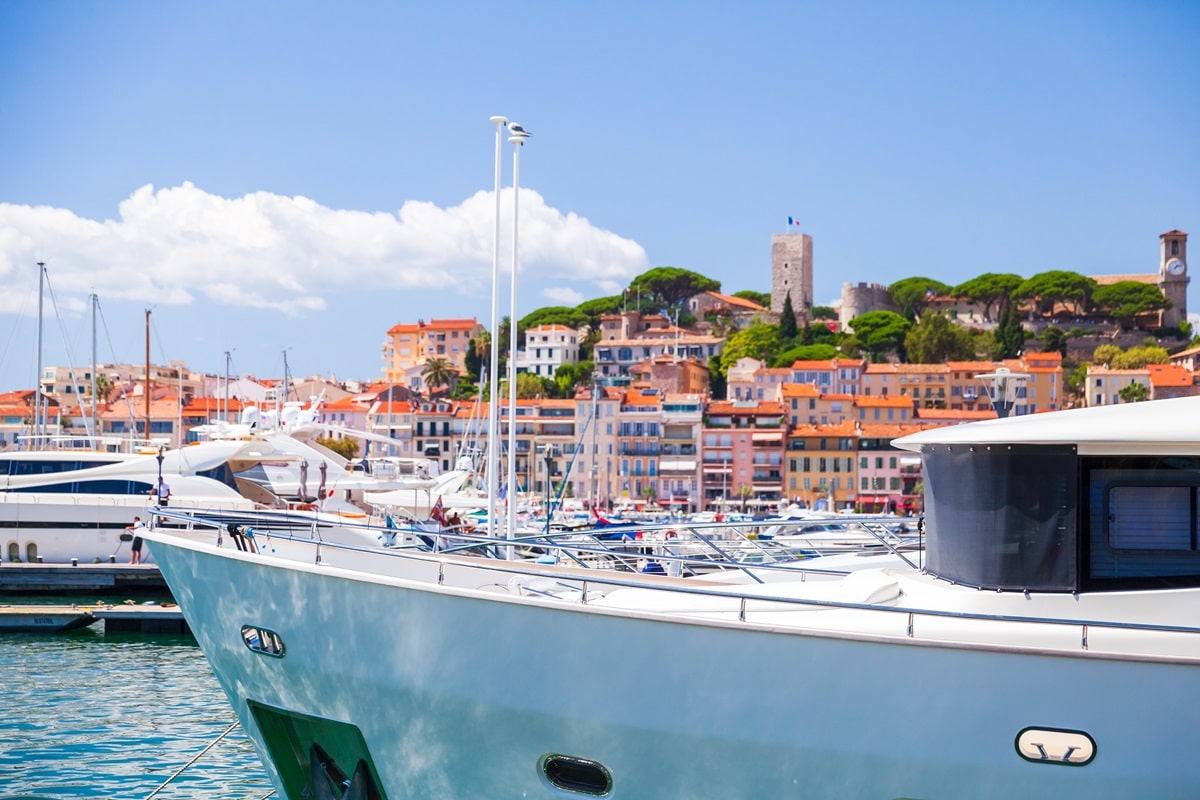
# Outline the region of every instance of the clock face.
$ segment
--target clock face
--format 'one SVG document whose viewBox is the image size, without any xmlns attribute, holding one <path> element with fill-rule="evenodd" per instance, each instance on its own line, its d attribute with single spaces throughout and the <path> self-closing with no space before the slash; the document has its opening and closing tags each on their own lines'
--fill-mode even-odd
<svg viewBox="0 0 1200 800">
<path fill-rule="evenodd" d="M 1183 274 L 1185 270 L 1185 266 L 1181 260 L 1173 259 L 1167 263 L 1167 271 L 1169 274 L 1178 276 Z"/>
</svg>

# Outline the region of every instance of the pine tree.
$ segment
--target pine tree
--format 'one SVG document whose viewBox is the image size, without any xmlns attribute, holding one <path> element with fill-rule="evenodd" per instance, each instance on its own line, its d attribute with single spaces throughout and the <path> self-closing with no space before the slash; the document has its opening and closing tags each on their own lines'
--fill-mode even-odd
<svg viewBox="0 0 1200 800">
<path fill-rule="evenodd" d="M 1021 324 L 1018 312 L 1014 307 L 1009 306 L 1002 313 L 995 335 L 998 358 L 1016 358 L 1020 353 L 1024 344 L 1026 333 Z"/>
<path fill-rule="evenodd" d="M 796 318 L 793 308 L 790 293 L 785 298 L 780 317 L 779 330 L 780 342 L 790 342 L 796 337 L 798 330 Z"/>
</svg>

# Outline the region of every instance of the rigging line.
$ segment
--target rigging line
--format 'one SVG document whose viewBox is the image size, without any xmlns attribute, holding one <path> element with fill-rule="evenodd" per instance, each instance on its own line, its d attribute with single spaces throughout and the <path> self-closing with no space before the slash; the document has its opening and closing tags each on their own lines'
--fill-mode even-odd
<svg viewBox="0 0 1200 800">
<path fill-rule="evenodd" d="M 25 294 L 23 301 L 17 309 L 14 316 L 14 320 L 7 339 L 2 349 L 0 349 L 0 367 L 5 366 L 14 340 L 18 330 L 22 325 L 26 316 L 26 312 L 30 306 L 36 304 L 35 298 L 35 293 L 32 289 Z"/>
<path fill-rule="evenodd" d="M 78 397 L 78 387 L 73 356 L 63 320 L 58 308 L 55 294 L 48 273 L 45 277 L 46 287 L 54 314 L 57 321 L 67 361 L 68 375 L 70 382 L 70 390 Z M 79 405 L 80 414 L 86 421 L 88 414 L 84 405 L 80 400 Z M 60 408 L 60 428 L 62 423 L 62 413 L 64 409 Z"/>
<path fill-rule="evenodd" d="M 213 741 L 207 745 L 195 756 L 182 767 L 169 777 L 146 797 L 145 800 L 150 800 L 160 793 L 164 788 L 195 763 L 217 744 L 219 743 L 240 724 L 236 719 Z"/>
<path fill-rule="evenodd" d="M 97 306 L 101 323 L 101 327 L 104 329 L 106 340 L 109 346 L 111 359 L 113 364 L 118 363 L 105 316 L 104 317 L 103 308 L 97 300 Z M 128 419 L 131 433 L 136 429 L 136 422 L 133 412 L 133 406 L 122 380 L 122 398 L 125 402 Z"/>
</svg>

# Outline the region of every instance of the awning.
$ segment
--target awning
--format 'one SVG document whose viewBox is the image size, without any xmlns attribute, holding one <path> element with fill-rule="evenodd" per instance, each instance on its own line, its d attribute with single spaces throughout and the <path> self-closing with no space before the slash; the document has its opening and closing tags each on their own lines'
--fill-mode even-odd
<svg viewBox="0 0 1200 800">
<path fill-rule="evenodd" d="M 719 466 L 715 465 L 711 466 L 706 464 L 703 468 L 704 473 L 716 474 L 723 473 L 732 473 L 732 466 Z"/>
<path fill-rule="evenodd" d="M 921 464 L 921 457 L 914 455 L 902 455 L 899 463 L 903 466 L 915 466 Z"/>
<path fill-rule="evenodd" d="M 696 460 L 659 460 L 659 472 L 694 472 L 696 468 L 697 464 Z"/>
<path fill-rule="evenodd" d="M 775 432 L 757 433 L 752 434 L 752 441 L 781 441 L 783 437 L 783 431 L 773 431 Z"/>
</svg>

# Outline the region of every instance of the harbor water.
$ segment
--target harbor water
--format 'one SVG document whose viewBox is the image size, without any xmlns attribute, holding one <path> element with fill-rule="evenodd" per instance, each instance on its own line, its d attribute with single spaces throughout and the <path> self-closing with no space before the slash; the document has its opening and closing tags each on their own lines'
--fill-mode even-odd
<svg viewBox="0 0 1200 800">
<path fill-rule="evenodd" d="M 101 625 L 75 632 L 59 634 L 11 634 L 0 636 L 0 670 L 4 683 L 0 723 L 0 800 L 58 800 L 68 798 L 146 798 L 226 730 L 236 720 L 200 649 L 189 636 L 105 634 Z M 263 798 L 273 790 L 257 755 L 239 727 L 154 796 L 166 800 L 239 800 Z"/>
</svg>

